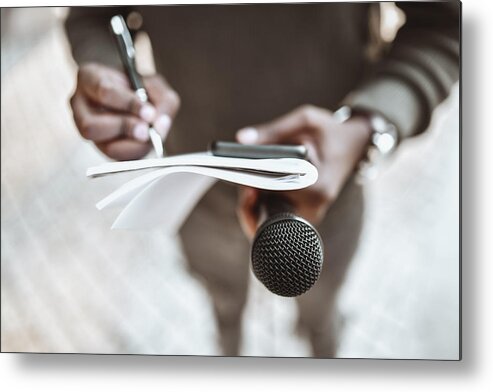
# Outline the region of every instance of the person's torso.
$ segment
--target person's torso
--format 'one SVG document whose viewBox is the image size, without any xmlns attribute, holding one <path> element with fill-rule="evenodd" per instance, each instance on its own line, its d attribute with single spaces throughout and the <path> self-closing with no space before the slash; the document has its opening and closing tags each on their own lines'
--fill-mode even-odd
<svg viewBox="0 0 493 392">
<path fill-rule="evenodd" d="M 269 121 L 303 104 L 311 104 L 334 110 L 340 102 L 363 78 L 367 63 L 365 55 L 369 37 L 367 4 L 332 3 L 328 4 L 285 5 L 220 5 L 143 7 L 139 9 L 144 19 L 144 27 L 151 39 L 158 72 L 162 73 L 181 97 L 182 106 L 167 141 L 167 147 L 172 152 L 201 151 L 213 140 L 233 140 L 235 131 L 242 127 Z"/>
</svg>

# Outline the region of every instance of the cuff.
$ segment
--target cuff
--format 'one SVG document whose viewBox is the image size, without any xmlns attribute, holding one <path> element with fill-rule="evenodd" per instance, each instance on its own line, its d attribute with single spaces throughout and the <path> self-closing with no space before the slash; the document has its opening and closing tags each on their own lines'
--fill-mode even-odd
<svg viewBox="0 0 493 392">
<path fill-rule="evenodd" d="M 407 84 L 396 78 L 387 77 L 374 80 L 348 95 L 342 102 L 343 105 L 347 105 L 356 110 L 361 110 L 375 112 L 383 116 L 397 128 L 400 140 L 414 135 L 420 132 L 421 124 L 423 124 L 424 118 L 420 101 L 415 91 Z"/>
</svg>

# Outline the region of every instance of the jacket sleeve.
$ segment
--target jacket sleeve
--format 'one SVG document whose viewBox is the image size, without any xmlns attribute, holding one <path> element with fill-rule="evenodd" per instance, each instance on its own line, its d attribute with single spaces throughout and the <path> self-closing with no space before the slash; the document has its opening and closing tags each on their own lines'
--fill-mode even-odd
<svg viewBox="0 0 493 392">
<path fill-rule="evenodd" d="M 460 24 L 461 4 L 457 1 L 452 2 L 409 2 L 397 3 L 398 7 L 404 11 L 407 20 L 398 32 L 387 55 L 377 65 L 375 71 L 369 81 L 345 98 L 344 103 L 356 108 L 378 112 L 394 124 L 398 129 L 401 139 L 421 133 L 428 127 L 433 109 L 447 97 L 453 85 L 459 78 L 460 50 Z"/>
<path fill-rule="evenodd" d="M 72 53 L 74 59 L 79 65 L 88 62 L 96 62 L 118 68 L 122 68 L 121 60 L 119 59 L 117 47 L 111 34 L 109 25 L 111 18 L 115 15 L 122 14 L 125 18 L 132 9 L 128 7 L 72 7 L 65 23 L 65 27 L 68 39 L 71 45 Z"/>
</svg>

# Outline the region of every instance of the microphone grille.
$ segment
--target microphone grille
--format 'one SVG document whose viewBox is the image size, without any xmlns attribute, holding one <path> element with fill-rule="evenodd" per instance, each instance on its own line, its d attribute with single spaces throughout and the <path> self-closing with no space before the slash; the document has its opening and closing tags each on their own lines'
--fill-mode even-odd
<svg viewBox="0 0 493 392">
<path fill-rule="evenodd" d="M 311 224 L 291 213 L 280 213 L 269 218 L 258 230 L 252 246 L 251 257 L 253 271 L 255 275 L 265 286 L 269 290 L 278 295 L 288 297 L 299 296 L 311 288 L 320 276 L 323 262 L 323 246 L 319 234 Z"/>
</svg>

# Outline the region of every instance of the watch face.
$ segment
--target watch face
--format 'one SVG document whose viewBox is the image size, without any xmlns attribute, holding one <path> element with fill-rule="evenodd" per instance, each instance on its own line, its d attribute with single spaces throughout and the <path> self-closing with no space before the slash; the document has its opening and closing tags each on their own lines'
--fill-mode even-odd
<svg viewBox="0 0 493 392">
<path fill-rule="evenodd" d="M 372 140 L 374 144 L 382 154 L 387 154 L 389 153 L 395 148 L 396 144 L 396 138 L 390 133 L 375 133 L 373 136 Z"/>
<path fill-rule="evenodd" d="M 372 141 L 373 145 L 378 149 L 379 153 L 385 155 L 389 153 L 396 147 L 397 143 L 397 132 L 395 126 L 389 122 L 381 116 L 377 114 L 371 117 L 371 126 L 373 130 Z"/>
</svg>

